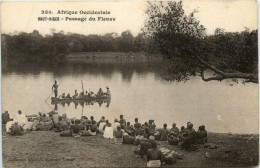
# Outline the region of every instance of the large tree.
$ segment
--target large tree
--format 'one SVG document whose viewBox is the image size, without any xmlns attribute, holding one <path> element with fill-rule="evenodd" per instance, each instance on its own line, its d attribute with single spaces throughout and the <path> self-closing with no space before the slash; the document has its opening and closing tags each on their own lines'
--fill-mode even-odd
<svg viewBox="0 0 260 168">
<path fill-rule="evenodd" d="M 203 81 L 209 81 L 216 80 L 221 81 L 225 79 L 243 79 L 248 82 L 253 82 L 258 83 L 257 64 L 257 30 L 251 31 L 247 29 L 240 33 L 226 33 L 221 29 L 216 29 L 215 35 L 209 36 L 206 35 L 204 26 L 196 19 L 195 15 L 198 11 L 195 10 L 189 14 L 185 13 L 182 1 L 177 2 L 173 1 L 167 2 L 148 2 L 147 12 L 148 18 L 144 28 L 144 32 L 151 41 L 150 50 L 154 49 L 161 52 L 169 62 L 168 73 L 164 77 L 165 79 L 170 80 L 184 81 L 188 80 L 190 76 L 200 75 Z M 205 72 L 208 72 L 211 71 L 210 75 L 206 77 Z"/>
</svg>

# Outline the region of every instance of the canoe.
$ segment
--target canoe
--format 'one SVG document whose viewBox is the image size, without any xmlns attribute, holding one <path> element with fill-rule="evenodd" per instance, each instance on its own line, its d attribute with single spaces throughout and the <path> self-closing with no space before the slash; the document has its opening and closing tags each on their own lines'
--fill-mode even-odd
<svg viewBox="0 0 260 168">
<path fill-rule="evenodd" d="M 51 99 L 52 103 L 71 102 L 88 102 L 93 101 L 104 100 L 111 99 L 111 94 L 109 95 L 98 96 L 90 97 L 88 96 L 80 98 L 61 98 L 51 97 Z"/>
</svg>

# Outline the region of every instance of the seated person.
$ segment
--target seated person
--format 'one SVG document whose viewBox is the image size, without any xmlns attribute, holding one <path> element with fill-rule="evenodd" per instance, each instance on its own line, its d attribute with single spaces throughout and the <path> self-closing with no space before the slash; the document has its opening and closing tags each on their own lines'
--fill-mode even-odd
<svg viewBox="0 0 260 168">
<path fill-rule="evenodd" d="M 154 122 L 154 120 L 149 120 L 149 123 L 150 135 L 154 135 L 155 134 L 155 130 L 156 126 Z"/>
<path fill-rule="evenodd" d="M 71 97 L 69 93 L 68 93 L 66 97 L 67 99 L 71 99 Z"/>
<path fill-rule="evenodd" d="M 97 95 L 98 97 L 103 96 L 104 93 L 103 92 L 101 88 L 100 88 L 97 93 Z"/>
<path fill-rule="evenodd" d="M 61 96 L 62 99 L 65 99 L 66 97 L 64 92 Z"/>
<path fill-rule="evenodd" d="M 64 131 L 60 133 L 60 136 L 76 136 L 81 135 L 81 130 L 82 126 L 80 120 L 76 119 L 74 125 L 73 123 L 70 127 L 70 130 Z"/>
<path fill-rule="evenodd" d="M 19 122 L 15 122 L 11 127 L 11 129 L 10 127 L 11 131 L 10 134 L 13 135 L 23 135 L 23 130 L 22 126 L 17 123 Z"/>
<path fill-rule="evenodd" d="M 171 145 L 178 145 L 179 141 L 178 135 L 176 134 L 177 133 L 171 130 L 169 133 L 168 138 L 168 143 Z"/>
<path fill-rule="evenodd" d="M 178 127 L 176 127 L 176 123 L 173 123 L 172 125 L 172 129 L 171 127 L 170 132 L 175 132 L 177 135 L 178 137 L 180 132 Z"/>
<path fill-rule="evenodd" d="M 181 146 L 183 149 L 189 150 L 193 150 L 193 149 L 192 145 L 195 144 L 196 140 L 196 132 L 193 128 L 193 124 L 189 122 L 187 123 L 187 127 L 184 131 L 182 135 L 182 139 Z"/>
<path fill-rule="evenodd" d="M 150 134 L 150 130 L 147 122 L 146 121 L 143 128 L 144 132 L 144 136 L 147 138 L 149 138 Z"/>
<path fill-rule="evenodd" d="M 153 140 L 149 138 L 149 141 L 147 138 L 143 138 L 143 139 L 140 145 L 140 154 L 142 158 L 146 161 L 147 161 L 147 158 L 146 158 L 148 150 L 152 148 L 152 144 L 151 144 Z"/>
<path fill-rule="evenodd" d="M 62 117 L 59 117 L 58 131 L 64 131 L 68 130 L 70 126 L 68 124 L 66 121 L 64 121 Z"/>
<path fill-rule="evenodd" d="M 77 90 L 76 89 L 73 97 L 74 99 L 79 97 Z"/>
<path fill-rule="evenodd" d="M 205 130 L 205 126 L 203 125 L 198 127 L 200 128 L 199 129 L 196 134 L 196 143 L 203 144 L 207 142 L 207 131 Z"/>
<path fill-rule="evenodd" d="M 167 124 L 164 124 L 163 126 L 164 128 L 160 130 L 160 139 L 158 140 L 163 141 L 167 141 L 168 133 L 169 135 L 169 130 L 167 128 Z"/>
<path fill-rule="evenodd" d="M 128 133 L 129 136 L 134 136 L 135 134 L 134 135 L 134 130 L 133 126 L 130 125 L 130 122 L 127 122 L 126 129 L 125 127 L 125 132 Z"/>
<path fill-rule="evenodd" d="M 41 115 L 43 116 L 40 118 L 40 122 L 50 122 L 51 120 L 51 118 L 47 117 L 45 113 Z"/>
<path fill-rule="evenodd" d="M 134 132 L 136 137 L 137 136 L 140 135 L 138 136 L 143 136 L 144 135 L 144 131 L 142 130 L 140 125 L 138 125 Z"/>
<path fill-rule="evenodd" d="M 103 94 L 107 95 L 110 95 L 111 93 L 108 86 L 106 87 L 107 91 L 107 92 Z"/>
<path fill-rule="evenodd" d="M 122 144 L 123 140 L 123 130 L 122 132 L 121 127 L 119 124 L 117 127 L 117 131 L 114 132 L 114 142 L 117 144 Z"/>
<path fill-rule="evenodd" d="M 98 130 L 97 124 L 96 121 L 93 121 L 91 127 L 90 125 L 90 129 L 91 135 L 96 135 L 96 133 Z"/>
<path fill-rule="evenodd" d="M 148 150 L 147 155 L 147 167 L 160 167 L 161 165 L 162 159 L 162 155 L 161 151 L 157 149 L 157 145 L 156 142 L 152 141 L 151 144 L 151 146 L 152 148 Z"/>
</svg>

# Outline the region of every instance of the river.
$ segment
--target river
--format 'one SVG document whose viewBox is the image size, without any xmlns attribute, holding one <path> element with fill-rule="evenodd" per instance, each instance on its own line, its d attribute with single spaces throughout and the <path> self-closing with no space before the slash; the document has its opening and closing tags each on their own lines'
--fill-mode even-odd
<svg viewBox="0 0 260 168">
<path fill-rule="evenodd" d="M 233 84 L 229 81 L 217 82 L 216 81 L 206 82 L 202 81 L 200 77 L 194 77 L 186 82 L 168 82 L 161 80 L 160 75 L 163 71 L 165 67 L 158 61 L 143 61 L 133 60 L 127 61 L 111 59 L 91 59 L 85 60 L 73 59 L 54 66 L 36 65 L 21 65 L 13 66 L 5 65 L 5 69 L 2 72 L 2 111 L 8 110 L 12 117 L 20 109 L 27 115 L 42 112 L 47 113 L 56 106 L 51 104 L 50 98 L 45 104 L 45 99 L 50 95 L 52 86 L 55 80 L 62 82 L 59 88 L 59 95 L 63 92 L 73 94 L 75 89 L 81 92 L 82 88 L 81 79 L 83 82 L 84 90 L 90 90 L 96 92 L 101 87 L 104 91 L 106 86 L 110 87 L 112 95 L 110 104 L 104 103 L 100 106 L 97 102 L 92 105 L 76 106 L 74 103 L 57 106 L 59 114 L 66 113 L 68 117 L 80 117 L 84 115 L 88 117 L 93 116 L 98 121 L 103 115 L 111 121 L 123 114 L 126 120 L 133 123 L 135 117 L 138 117 L 140 122 L 144 122 L 154 118 L 156 126 L 161 128 L 164 123 L 168 124 L 169 129 L 174 121 L 178 127 L 185 126 L 188 121 L 193 122 L 195 131 L 201 124 L 205 125 L 208 131 L 224 133 L 228 132 L 237 133 L 258 133 L 258 85 L 250 83 L 246 84 Z"/>
</svg>

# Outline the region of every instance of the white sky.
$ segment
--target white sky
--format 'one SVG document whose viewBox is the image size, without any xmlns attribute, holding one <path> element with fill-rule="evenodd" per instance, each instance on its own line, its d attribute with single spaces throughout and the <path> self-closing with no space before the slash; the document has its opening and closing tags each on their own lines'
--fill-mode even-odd
<svg viewBox="0 0 260 168">
<path fill-rule="evenodd" d="M 113 2 L 1 2 L 1 28 L 2 33 L 27 32 L 31 32 L 36 29 L 42 34 L 49 34 L 51 28 L 55 28 L 58 31 L 62 30 L 66 33 L 69 32 L 83 34 L 103 34 L 113 32 L 120 33 L 128 29 L 135 35 L 138 33 L 144 24 L 145 16 L 144 12 L 146 7 L 146 2 L 142 1 L 139 2 L 115 1 Z M 208 34 L 213 34 L 216 28 L 223 28 L 227 31 L 242 31 L 246 27 L 253 29 L 257 29 L 257 4 L 256 0 L 230 0 L 226 1 L 218 0 L 184 0 L 184 8 L 186 12 L 190 12 L 195 8 L 200 11 L 195 15 L 206 28 Z M 116 22 L 91 22 L 67 21 L 54 22 L 48 21 L 42 22 L 38 21 L 38 17 L 45 16 L 55 16 L 66 17 L 70 15 L 60 15 L 55 14 L 59 10 L 82 11 L 97 10 L 106 10 L 112 13 L 109 15 L 101 15 L 107 17 L 116 17 Z M 40 10 L 52 10 L 53 15 L 42 15 Z M 80 17 L 99 16 L 97 15 L 82 15 L 78 14 L 69 16 L 72 17 Z"/>
</svg>

